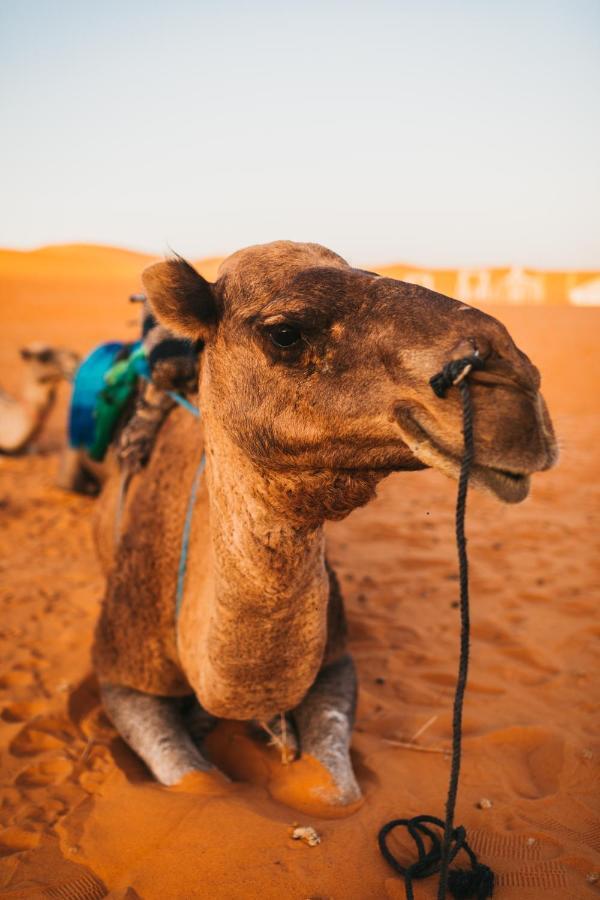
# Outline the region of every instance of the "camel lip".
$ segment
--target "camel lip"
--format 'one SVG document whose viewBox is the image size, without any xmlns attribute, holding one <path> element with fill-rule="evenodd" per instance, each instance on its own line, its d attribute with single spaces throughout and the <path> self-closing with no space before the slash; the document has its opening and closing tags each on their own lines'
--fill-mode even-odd
<svg viewBox="0 0 600 900">
<path fill-rule="evenodd" d="M 516 482 L 521 481 L 528 476 L 524 473 L 514 472 L 507 470 L 495 467 L 485 467 L 490 471 L 496 473 L 504 477 L 510 478 Z"/>
<path fill-rule="evenodd" d="M 475 465 L 472 470 L 474 484 L 489 490 L 499 499 L 508 503 L 519 503 L 529 495 L 531 477 L 524 473 L 516 473 L 492 467 Z"/>
<path fill-rule="evenodd" d="M 439 444 L 432 436 L 405 408 L 397 421 L 411 450 L 418 459 L 458 480 L 462 460 Z M 529 473 L 502 468 L 474 462 L 470 472 L 470 480 L 474 486 L 490 493 L 503 502 L 508 503 L 520 503 L 529 495 L 531 479 Z"/>
</svg>

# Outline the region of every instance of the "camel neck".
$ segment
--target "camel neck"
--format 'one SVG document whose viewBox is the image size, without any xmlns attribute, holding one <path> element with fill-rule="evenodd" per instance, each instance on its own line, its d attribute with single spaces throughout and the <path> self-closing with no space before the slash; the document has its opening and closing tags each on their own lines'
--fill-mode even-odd
<svg viewBox="0 0 600 900">
<path fill-rule="evenodd" d="M 304 526 L 286 515 L 281 500 L 287 490 L 284 476 L 259 469 L 238 449 L 222 429 L 206 427 L 206 483 L 209 507 L 210 574 L 198 596 L 186 598 L 182 612 L 184 619 L 179 641 L 185 672 L 204 706 L 211 712 L 222 717 L 267 719 L 278 712 L 292 708 L 301 700 L 319 670 L 325 646 L 328 579 L 325 568 L 323 525 Z"/>
<path fill-rule="evenodd" d="M 239 573 L 245 586 L 245 593 L 258 597 L 270 607 L 281 605 L 304 588 L 314 576 L 315 566 L 321 559 L 323 551 L 323 525 L 301 523 L 286 513 L 284 499 L 287 489 L 292 493 L 296 489 L 284 474 L 267 472 L 253 465 L 244 454 L 229 441 L 213 442 L 207 437 L 207 477 L 212 541 L 216 571 L 225 577 L 223 588 L 229 588 L 232 572 Z"/>
<path fill-rule="evenodd" d="M 25 382 L 23 390 L 22 397 L 23 403 L 29 407 L 32 411 L 39 413 L 46 412 L 54 400 L 56 389 L 54 382 L 43 382 L 35 380 Z"/>
<path fill-rule="evenodd" d="M 24 386 L 21 401 L 21 405 L 24 416 L 24 420 L 19 442 L 19 446 L 24 446 L 38 435 L 44 424 L 53 405 L 56 394 L 56 387 L 54 383 L 34 381 L 28 381 Z"/>
</svg>

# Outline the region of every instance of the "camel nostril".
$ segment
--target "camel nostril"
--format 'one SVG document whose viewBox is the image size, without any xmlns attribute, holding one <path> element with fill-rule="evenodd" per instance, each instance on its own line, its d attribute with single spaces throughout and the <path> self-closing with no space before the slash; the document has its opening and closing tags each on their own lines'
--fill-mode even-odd
<svg viewBox="0 0 600 900">
<path fill-rule="evenodd" d="M 481 360 L 485 360 L 488 359 L 492 352 L 492 347 L 490 342 L 486 337 L 481 336 L 472 340 L 474 340 L 475 347 L 475 351 Z"/>
<path fill-rule="evenodd" d="M 481 360 L 485 360 L 490 356 L 492 348 L 488 339 L 482 336 L 470 337 L 461 339 L 453 348 L 450 354 L 450 360 L 460 359 L 474 355 L 478 356 Z"/>
</svg>

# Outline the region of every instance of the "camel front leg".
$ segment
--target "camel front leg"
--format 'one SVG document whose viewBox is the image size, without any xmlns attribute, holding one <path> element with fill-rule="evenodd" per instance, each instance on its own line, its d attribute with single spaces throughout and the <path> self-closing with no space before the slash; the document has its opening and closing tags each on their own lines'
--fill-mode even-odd
<svg viewBox="0 0 600 900">
<path fill-rule="evenodd" d="M 188 773 L 196 771 L 206 772 L 214 769 L 208 761 L 201 755 L 185 725 L 176 700 L 172 698 L 154 696 L 127 687 L 104 684 L 101 688 L 101 695 L 106 712 L 124 740 L 144 761 L 158 781 L 166 786 L 176 784 Z"/>
<path fill-rule="evenodd" d="M 357 697 L 357 681 L 355 668 L 351 656 L 347 654 L 340 659 L 321 669 L 314 683 L 302 702 L 293 712 L 299 737 L 301 753 L 314 756 L 329 772 L 336 786 L 335 804 L 348 805 L 360 799 L 361 793 L 353 771 L 349 750 Z"/>
</svg>

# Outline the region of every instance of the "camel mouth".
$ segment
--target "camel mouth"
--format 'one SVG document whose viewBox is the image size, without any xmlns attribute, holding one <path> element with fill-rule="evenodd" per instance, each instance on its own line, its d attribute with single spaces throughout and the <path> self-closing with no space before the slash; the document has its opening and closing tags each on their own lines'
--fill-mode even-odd
<svg viewBox="0 0 600 900">
<path fill-rule="evenodd" d="M 515 503 L 522 502 L 529 494 L 531 479 L 530 475 L 523 473 L 518 473 L 487 466 L 475 465 L 472 471 L 472 478 L 474 484 L 490 491 L 499 499 L 507 503 Z"/>
<path fill-rule="evenodd" d="M 453 478 L 458 479 L 461 467 L 461 458 L 456 456 L 438 443 L 424 427 L 420 424 L 405 409 L 400 411 L 397 417 L 398 424 L 402 431 L 404 439 L 415 456 L 424 463 L 443 472 Z M 470 473 L 470 482 L 476 487 L 488 493 L 505 503 L 520 503 L 529 495 L 531 480 L 530 473 L 473 462 Z"/>
</svg>

